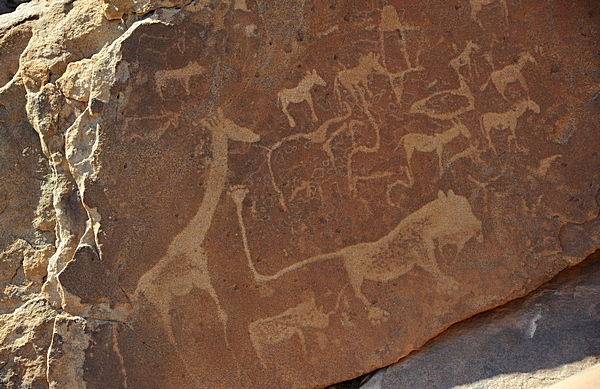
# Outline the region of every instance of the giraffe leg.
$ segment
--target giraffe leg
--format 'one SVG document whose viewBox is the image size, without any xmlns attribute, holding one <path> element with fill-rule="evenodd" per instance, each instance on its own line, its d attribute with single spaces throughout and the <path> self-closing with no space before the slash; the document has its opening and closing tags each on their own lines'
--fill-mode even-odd
<svg viewBox="0 0 600 389">
<path fill-rule="evenodd" d="M 318 120 L 318 119 L 315 112 L 313 102 L 309 92 L 307 93 L 309 93 L 306 99 L 306 100 L 308 103 L 311 110 L 312 120 L 313 122 L 317 122 Z"/>
<path fill-rule="evenodd" d="M 296 124 L 293 118 L 290 114 L 287 109 L 287 104 L 282 103 L 282 110 L 288 119 L 290 127 L 295 127 Z"/>
<path fill-rule="evenodd" d="M 439 177 L 441 180 L 441 178 L 443 174 L 442 154 L 443 150 L 443 147 L 444 146 L 440 145 L 436 148 L 436 152 L 438 156 L 439 172 Z"/>
</svg>

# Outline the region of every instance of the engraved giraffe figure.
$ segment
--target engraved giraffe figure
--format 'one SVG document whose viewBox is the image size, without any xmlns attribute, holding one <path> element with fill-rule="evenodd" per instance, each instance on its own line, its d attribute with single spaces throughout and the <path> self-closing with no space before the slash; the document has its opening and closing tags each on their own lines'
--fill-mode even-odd
<svg viewBox="0 0 600 389">
<path fill-rule="evenodd" d="M 497 90 L 505 100 L 509 99 L 504 95 L 508 84 L 518 81 L 523 89 L 528 92 L 529 90 L 524 77 L 521 72 L 522 69 L 527 62 L 537 63 L 534 57 L 530 53 L 526 52 L 521 54 L 516 64 L 508 65 L 502 69 L 493 71 L 487 81 L 480 87 L 481 91 L 486 89 L 490 81 L 493 83 Z"/>
<path fill-rule="evenodd" d="M 444 145 L 452 141 L 461 134 L 466 138 L 471 138 L 471 135 L 467 127 L 459 119 L 452 119 L 453 127 L 443 132 L 432 135 L 428 135 L 416 133 L 410 133 L 402 137 L 396 149 L 402 145 L 404 148 L 408 165 L 409 178 L 411 185 L 414 181 L 414 177 L 412 172 L 411 161 L 412 156 L 415 151 L 426 153 L 436 151 L 439 163 L 439 177 L 441 178 L 443 171 L 442 155 Z"/>
<path fill-rule="evenodd" d="M 532 110 L 535 113 L 540 113 L 540 106 L 531 100 L 524 100 L 514 105 L 513 108 L 506 112 L 502 113 L 489 112 L 482 115 L 480 119 L 481 128 L 487 140 L 489 145 L 493 150 L 496 155 L 497 153 L 496 149 L 492 142 L 490 134 L 493 128 L 501 130 L 508 129 L 512 132 L 508 137 L 507 142 L 514 138 L 516 142 L 516 128 L 518 120 L 528 109 Z"/>
<path fill-rule="evenodd" d="M 454 58 L 449 62 L 449 66 L 460 76 L 460 68 L 467 65 L 469 76 L 473 75 L 472 74 L 472 70 L 471 61 L 470 57 L 473 52 L 479 50 L 479 46 L 470 40 L 466 42 L 465 48 L 461 54 L 455 58 Z"/>
<path fill-rule="evenodd" d="M 136 298 L 144 297 L 152 303 L 158 310 L 170 341 L 175 344 L 169 313 L 171 302 L 174 297 L 187 295 L 194 287 L 204 290 L 210 295 L 216 306 L 219 319 L 223 326 L 226 337 L 227 321 L 227 314 L 223 309 L 211 281 L 208 269 L 208 258 L 203 245 L 217 206 L 225 187 L 228 168 L 228 144 L 229 140 L 248 142 L 255 142 L 259 140 L 259 136 L 250 130 L 237 125 L 231 120 L 224 117 L 220 110 L 213 116 L 200 124 L 211 133 L 212 153 L 212 161 L 206 185 L 206 191 L 198 211 L 188 224 L 172 241 L 168 248 L 165 256 L 151 269 L 140 278 L 136 291 Z"/>
<path fill-rule="evenodd" d="M 283 89 L 278 94 L 278 104 L 281 104 L 282 110 L 288 119 L 290 127 L 295 127 L 295 121 L 288 111 L 287 108 L 290 103 L 300 103 L 306 100 L 311 110 L 312 122 L 317 122 L 318 120 L 315 112 L 311 94 L 311 90 L 314 85 L 324 86 L 328 85 L 316 72 L 313 68 L 312 74 L 309 70 L 296 87 L 291 89 Z"/>
<path fill-rule="evenodd" d="M 478 14 L 482 9 L 484 5 L 488 5 L 494 2 L 494 0 L 469 0 L 471 9 L 471 18 L 478 23 L 481 28 L 483 28 L 483 26 L 479 18 L 478 19 Z M 499 0 L 500 4 L 504 7 L 504 15 L 505 23 L 508 24 L 508 9 L 507 5 L 506 0 Z"/>
</svg>

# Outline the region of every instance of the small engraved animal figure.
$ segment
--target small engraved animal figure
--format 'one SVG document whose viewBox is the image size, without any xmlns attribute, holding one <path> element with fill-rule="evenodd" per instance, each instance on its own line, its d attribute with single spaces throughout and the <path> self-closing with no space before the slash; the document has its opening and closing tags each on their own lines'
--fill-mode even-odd
<svg viewBox="0 0 600 389">
<path fill-rule="evenodd" d="M 478 23 L 481 28 L 483 28 L 483 25 L 478 17 L 478 13 L 482 10 L 483 5 L 488 5 L 494 2 L 494 0 L 469 0 L 471 9 L 471 18 Z M 506 0 L 498 0 L 502 5 L 504 9 L 504 15 L 505 23 L 508 24 L 508 9 L 507 5 Z"/>
<path fill-rule="evenodd" d="M 467 127 L 458 119 L 452 119 L 453 126 L 451 128 L 443 132 L 432 135 L 427 135 L 416 133 L 410 133 L 402 137 L 397 147 L 403 146 L 404 148 L 408 164 L 409 180 L 413 183 L 413 177 L 411 163 L 412 154 L 417 151 L 426 153 L 436 151 L 439 162 L 439 176 L 441 177 L 443 170 L 442 158 L 443 148 L 444 145 L 452 141 L 461 134 L 466 138 L 471 138 L 471 135 Z"/>
<path fill-rule="evenodd" d="M 252 322 L 249 326 L 250 339 L 256 351 L 263 366 L 268 367 L 264 358 L 264 347 L 267 345 L 274 345 L 285 341 L 297 335 L 300 341 L 303 352 L 307 354 L 306 343 L 306 339 L 303 328 L 309 328 L 324 329 L 329 326 L 329 315 L 316 308 L 314 296 L 309 300 L 289 309 L 278 315 L 264 319 L 260 319 Z"/>
<path fill-rule="evenodd" d="M 424 114 L 434 119 L 443 120 L 451 120 L 465 113 L 474 109 L 475 105 L 475 99 L 465 79 L 465 77 L 459 74 L 459 88 L 436 92 L 427 97 L 413 103 L 409 112 L 415 114 L 417 113 Z M 451 101 L 455 95 L 460 99 L 464 98 L 467 100 L 462 103 L 457 104 L 454 111 L 446 112 L 440 112 L 438 104 L 439 101 Z"/>
<path fill-rule="evenodd" d="M 496 155 L 497 153 L 496 149 L 492 142 L 490 132 L 494 129 L 502 130 L 506 129 L 510 129 L 512 135 L 509 135 L 507 140 L 514 139 L 516 140 L 516 127 L 519 118 L 529 109 L 536 113 L 540 113 L 540 106 L 531 100 L 525 100 L 513 106 L 513 108 L 506 112 L 502 113 L 496 113 L 492 112 L 483 114 L 480 119 L 481 128 L 487 140 L 489 145 L 493 150 Z"/>
<path fill-rule="evenodd" d="M 190 61 L 185 67 L 171 70 L 160 70 L 155 73 L 155 77 L 156 89 L 162 100 L 163 98 L 163 91 L 171 84 L 175 81 L 179 81 L 183 83 L 185 89 L 187 94 L 190 95 L 190 85 L 189 85 L 191 77 L 200 74 L 205 71 L 205 68 L 201 66 L 195 61 Z"/>
<path fill-rule="evenodd" d="M 471 41 L 470 40 L 466 42 L 465 48 L 463 51 L 458 57 L 454 58 L 449 62 L 449 66 L 460 76 L 460 68 L 467 65 L 469 76 L 473 75 L 472 74 L 472 70 L 470 57 L 473 52 L 479 50 L 479 46 Z"/>
<path fill-rule="evenodd" d="M 344 88 L 353 94 L 359 100 L 362 95 L 361 90 L 361 86 L 366 92 L 370 99 L 372 94 L 368 87 L 368 77 L 373 73 L 387 75 L 387 70 L 379 63 L 380 55 L 370 52 L 370 53 L 360 58 L 359 63 L 356 67 L 340 71 L 337 75 L 334 82 L 334 89 L 339 103 L 342 107 L 341 93 L 340 88 Z"/>
<path fill-rule="evenodd" d="M 504 95 L 508 84 L 513 82 L 518 81 L 523 89 L 528 92 L 529 90 L 526 82 L 521 72 L 522 69 L 527 62 L 537 63 L 534 57 L 527 52 L 521 54 L 516 64 L 508 65 L 502 69 L 493 71 L 485 84 L 480 87 L 481 91 L 486 89 L 490 81 L 493 83 L 497 90 L 505 100 L 509 99 Z"/>
<path fill-rule="evenodd" d="M 312 121 L 317 123 L 318 119 L 314 110 L 312 98 L 310 92 L 314 85 L 324 86 L 328 85 L 316 72 L 313 68 L 312 74 L 309 70 L 304 77 L 295 88 L 289 89 L 284 89 L 278 93 L 278 104 L 281 104 L 282 110 L 287 117 L 291 127 L 295 127 L 295 121 L 288 111 L 287 108 L 290 103 L 299 103 L 305 101 L 308 103 L 311 110 Z"/>
</svg>

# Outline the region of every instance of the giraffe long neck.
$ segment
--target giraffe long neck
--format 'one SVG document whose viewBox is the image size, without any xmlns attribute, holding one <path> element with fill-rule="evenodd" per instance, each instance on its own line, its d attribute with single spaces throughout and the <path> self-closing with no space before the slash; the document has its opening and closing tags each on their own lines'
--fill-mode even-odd
<svg viewBox="0 0 600 389">
<path fill-rule="evenodd" d="M 210 226 L 217 206 L 225 187 L 227 171 L 228 143 L 227 137 L 222 131 L 212 131 L 212 149 L 213 159 L 210 168 L 209 176 L 206 185 L 206 190 L 201 204 L 199 210 L 182 232 L 176 237 L 187 244 L 191 242 L 200 249 L 205 239 Z"/>
<path fill-rule="evenodd" d="M 303 79 L 299 84 L 299 89 L 303 91 L 309 91 L 313 86 L 314 85 L 314 81 L 310 79 Z"/>
</svg>

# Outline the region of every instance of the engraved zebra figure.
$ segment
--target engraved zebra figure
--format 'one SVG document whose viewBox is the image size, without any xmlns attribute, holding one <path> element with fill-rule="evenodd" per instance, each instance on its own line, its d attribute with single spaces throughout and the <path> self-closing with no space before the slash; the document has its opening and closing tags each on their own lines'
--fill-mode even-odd
<svg viewBox="0 0 600 389">
<path fill-rule="evenodd" d="M 317 122 L 318 120 L 315 112 L 311 94 L 310 92 L 314 85 L 322 86 L 326 86 L 327 84 L 317 73 L 313 68 L 312 74 L 309 70 L 296 87 L 291 89 L 283 89 L 278 94 L 278 105 L 281 105 L 283 113 L 285 114 L 288 119 L 290 127 L 296 127 L 296 122 L 290 114 L 287 108 L 290 103 L 300 103 L 306 100 L 311 110 L 312 122 Z"/>
<path fill-rule="evenodd" d="M 523 89 L 528 92 L 529 90 L 525 79 L 521 72 L 522 69 L 527 62 L 537 63 L 534 57 L 530 53 L 526 52 L 521 54 L 516 64 L 508 65 L 502 69 L 493 71 L 486 82 L 481 86 L 480 90 L 484 91 L 487 87 L 490 81 L 493 83 L 497 90 L 505 100 L 509 101 L 505 94 L 508 84 L 518 81 Z"/>
<path fill-rule="evenodd" d="M 529 109 L 536 113 L 540 113 L 540 109 L 539 105 L 531 100 L 525 100 L 514 105 L 513 108 L 506 112 L 500 113 L 491 112 L 483 114 L 480 118 L 481 129 L 494 153 L 498 154 L 490 136 L 492 129 L 497 129 L 501 130 L 508 129 L 511 131 L 511 135 L 508 136 L 507 141 L 514 139 L 516 140 L 516 130 L 518 119 Z"/>
</svg>

